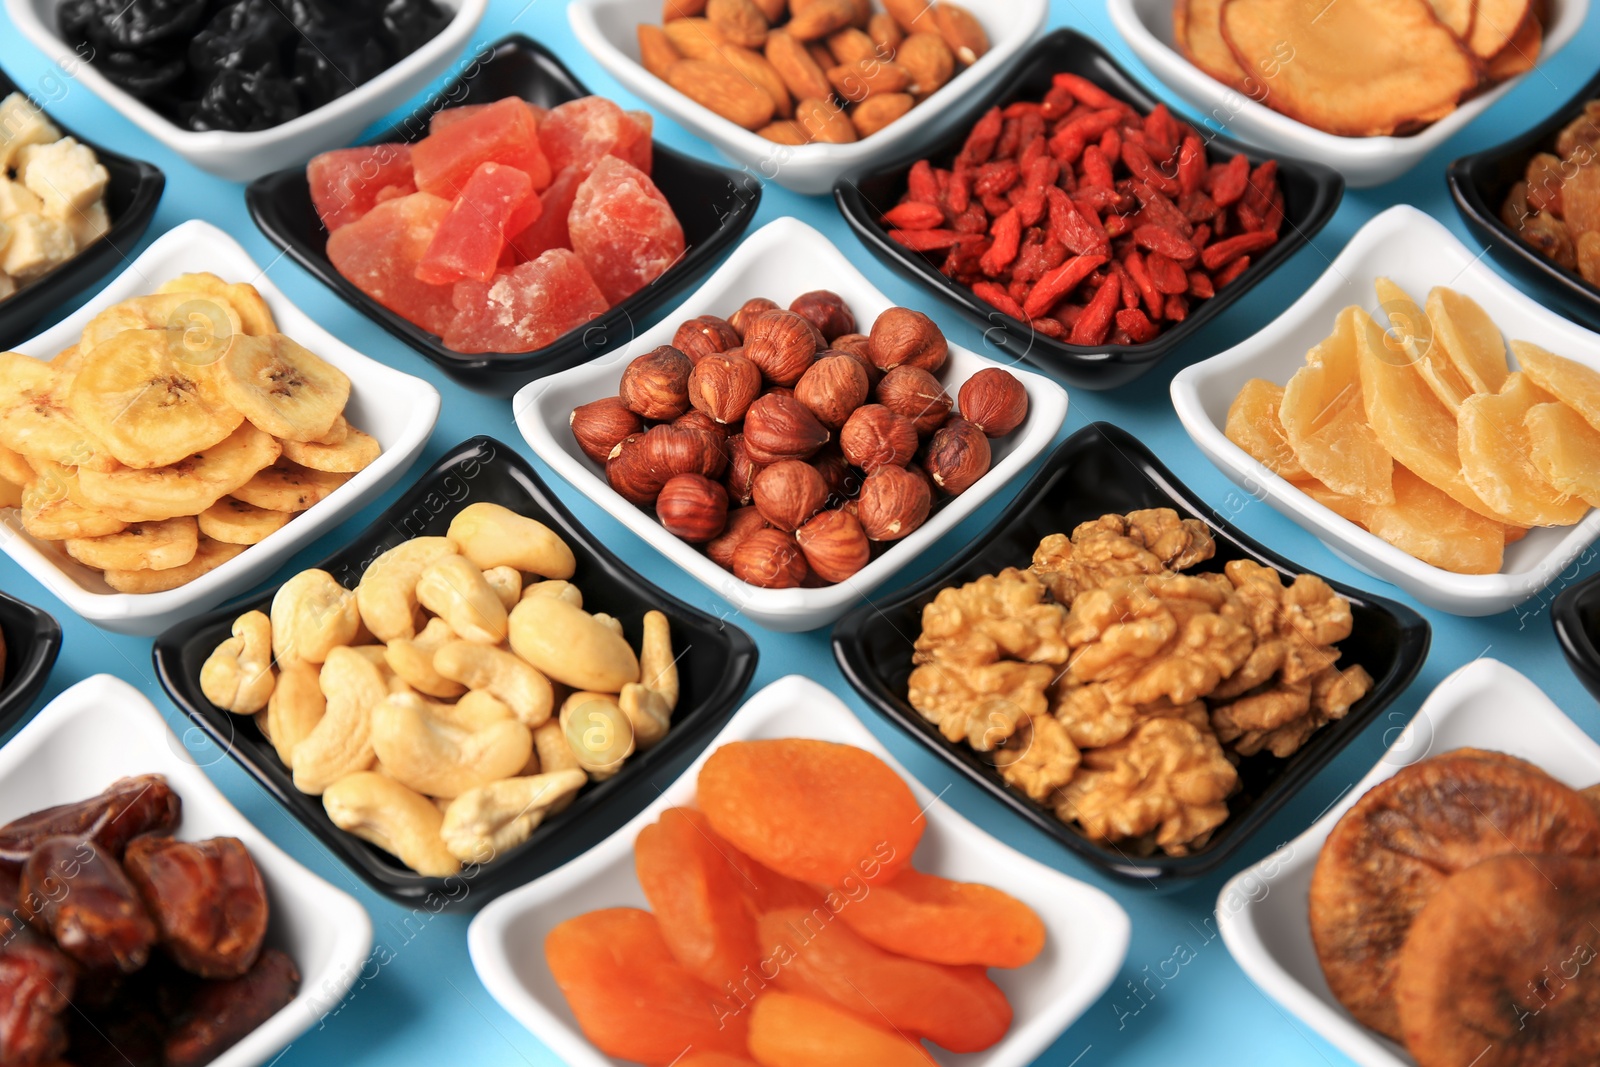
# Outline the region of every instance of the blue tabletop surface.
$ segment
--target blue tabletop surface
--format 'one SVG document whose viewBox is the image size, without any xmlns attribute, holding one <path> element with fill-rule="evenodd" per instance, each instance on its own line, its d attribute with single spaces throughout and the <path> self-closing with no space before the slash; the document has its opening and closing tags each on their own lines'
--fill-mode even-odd
<svg viewBox="0 0 1600 1067">
<path fill-rule="evenodd" d="M 1062 1067 L 1348 1063 L 1344 1056 L 1258 991 L 1234 963 L 1216 931 L 1216 896 L 1224 879 L 1294 836 L 1363 775 L 1436 684 L 1463 663 L 1488 655 L 1531 675 L 1589 734 L 1600 738 L 1600 711 L 1562 660 L 1549 620 L 1549 597 L 1594 570 L 1592 549 L 1546 593 L 1516 611 L 1481 619 L 1458 618 L 1415 604 L 1405 593 L 1353 570 L 1288 519 L 1241 493 L 1193 447 L 1171 409 L 1167 383 L 1179 368 L 1226 349 L 1265 325 L 1314 282 L 1361 224 L 1392 204 L 1409 203 L 1439 219 L 1476 250 L 1447 193 L 1443 172 L 1450 160 L 1506 140 L 1545 118 L 1592 76 L 1600 45 L 1600 16 L 1592 12 L 1577 39 L 1404 177 L 1380 188 L 1348 191 L 1334 220 L 1305 248 L 1144 379 L 1108 394 L 1074 389 L 1063 437 L 1092 421 L 1109 420 L 1137 434 L 1198 493 L 1249 533 L 1309 569 L 1418 607 L 1434 627 L 1432 652 L 1414 685 L 1217 874 L 1181 891 L 1160 895 L 1107 880 L 963 779 L 875 714 L 847 685 L 830 654 L 826 630 L 800 635 L 770 633 L 746 621 L 762 652 L 754 688 L 798 670 L 833 690 L 923 783 L 984 829 L 1044 863 L 1111 891 L 1133 918 L 1132 950 L 1111 988 L 1038 1062 Z M 64 648 L 40 703 L 93 673 L 109 671 L 140 687 L 192 743 L 195 757 L 246 817 L 303 864 L 361 899 L 375 921 L 376 955 L 349 997 L 273 1062 L 280 1067 L 319 1065 L 557 1064 L 561 1062 L 493 1002 L 472 971 L 465 941 L 470 914 L 417 914 L 370 891 L 221 752 L 197 737 L 159 689 L 150 663 L 150 640 L 109 634 L 78 618 L 10 560 L 0 556 L 0 589 L 54 612 L 65 630 Z M 513 424 L 509 402 L 468 393 L 297 266 L 255 229 L 244 209 L 242 186 L 204 174 L 161 146 L 83 86 L 66 79 L 0 15 L 0 60 L 17 83 L 35 92 L 61 120 L 116 151 L 153 161 L 167 173 L 167 190 L 145 242 L 191 218 L 203 218 L 236 235 L 291 300 L 354 348 L 437 385 L 444 409 L 417 471 L 468 436 L 488 432 L 528 453 Z M 874 259 L 852 235 L 828 198 L 806 198 L 769 183 L 754 225 L 796 216 L 831 237 L 891 299 L 932 313 L 954 342 L 983 351 L 981 331 Z M 588 57 L 572 35 L 562 0 L 493 0 L 472 45 L 518 31 L 548 45 L 595 91 L 646 108 Z M 720 616 L 729 608 L 535 460 L 535 466 L 586 524 L 644 574 L 677 596 Z M 1097 38 L 1159 96 L 1188 111 L 1134 59 L 1095 0 L 1053 0 L 1047 27 L 1071 26 Z M 927 573 L 981 533 L 1032 469 L 900 575 L 900 584 Z M 362 530 L 410 479 L 296 556 L 282 573 L 313 563 Z M 657 112 L 657 136 L 668 145 L 714 158 L 715 151 Z"/>
</svg>

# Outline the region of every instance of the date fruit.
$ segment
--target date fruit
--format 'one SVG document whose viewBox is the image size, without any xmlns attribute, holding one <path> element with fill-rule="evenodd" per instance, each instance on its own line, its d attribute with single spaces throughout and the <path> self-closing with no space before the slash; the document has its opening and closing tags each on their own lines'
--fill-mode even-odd
<svg viewBox="0 0 1600 1067">
<path fill-rule="evenodd" d="M 145 836 L 131 842 L 124 857 L 124 868 L 158 927 L 163 947 L 183 969 L 205 978 L 234 978 L 244 974 L 257 959 L 268 926 L 269 908 L 262 876 L 245 846 L 235 838 L 218 838 L 197 842 L 182 842 L 160 836 Z"/>
</svg>

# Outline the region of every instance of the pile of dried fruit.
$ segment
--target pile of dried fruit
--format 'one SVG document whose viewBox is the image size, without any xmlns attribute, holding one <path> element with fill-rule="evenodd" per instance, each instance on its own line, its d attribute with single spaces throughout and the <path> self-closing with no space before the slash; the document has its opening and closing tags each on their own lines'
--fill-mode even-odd
<svg viewBox="0 0 1600 1067">
<path fill-rule="evenodd" d="M 1266 752 L 1285 759 L 1367 693 L 1373 681 L 1360 664 L 1339 670 L 1337 644 L 1352 633 L 1351 605 L 1315 575 L 1299 575 L 1286 587 L 1279 572 L 1247 560 L 1231 561 L 1221 573 L 1182 573 L 1213 556 L 1215 544 L 1206 525 L 1166 508 L 1100 518 L 1042 540 L 1027 571 L 1013 568 L 940 592 L 924 609 L 906 699 L 948 739 L 994 755 L 995 766 L 1006 782 L 1091 838 L 1137 854 L 1186 855 L 1202 847 L 1229 815 L 1227 800 L 1238 786 L 1237 761 Z"/>
<path fill-rule="evenodd" d="M 249 850 L 235 837 L 183 842 L 172 837 L 181 820 L 181 800 L 160 774 L 118 780 L 96 797 L 34 812 L 0 827 L 0 1063 L 25 1067 L 71 1063 L 199 1067 L 215 1059 L 289 1004 L 299 990 L 300 974 L 288 955 L 263 945 L 270 919 L 269 897 Z"/>
<path fill-rule="evenodd" d="M 1173 35 L 1188 60 L 1214 79 L 1300 122 L 1338 136 L 1360 137 L 1410 134 L 1450 114 L 1464 99 L 1534 68 L 1543 40 L 1543 0 L 1344 0 L 1324 6 L 1288 0 L 1174 0 Z"/>
<path fill-rule="evenodd" d="M 1021 382 L 1002 368 L 987 368 L 963 382 L 954 405 L 938 376 L 949 358 L 945 336 L 925 314 L 893 307 L 878 317 L 867 336 L 856 332 L 856 318 L 838 294 L 819 290 L 800 295 L 786 311 L 764 297 L 749 300 L 727 320 L 708 314 L 681 323 L 671 344 L 634 359 L 623 374 L 618 395 L 579 406 L 571 415 L 571 430 L 582 451 L 605 468 L 609 485 L 635 506 L 653 507 L 664 528 L 687 542 L 704 545 L 709 557 L 741 580 L 766 589 L 844 582 L 868 563 L 877 547 L 907 536 L 927 521 L 938 495 L 959 496 L 990 470 L 990 439 L 1008 435 L 1026 419 L 1029 398 Z"/>
<path fill-rule="evenodd" d="M 544 347 L 650 284 L 685 253 L 685 234 L 671 206 L 652 180 L 652 121 L 645 111 L 626 112 L 607 99 L 591 95 L 548 110 L 515 98 L 448 109 L 433 115 L 427 136 L 414 144 L 383 143 L 323 153 L 308 164 L 307 177 L 314 206 L 328 232 L 327 257 L 345 278 L 382 306 L 441 338 L 444 346 L 461 353 L 524 353 Z"/>
<path fill-rule="evenodd" d="M 1513 185 L 1502 206 L 1501 219 L 1519 238 L 1562 267 L 1576 271 L 1589 284 L 1600 286 L 1600 99 L 1587 102 L 1582 113 L 1562 129 L 1553 144 L 1554 152 L 1540 151 L 1529 160 L 1524 179 Z"/>
<path fill-rule="evenodd" d="M 640 64 L 673 88 L 730 121 L 780 144 L 847 143 L 868 137 L 896 121 L 988 51 L 990 38 L 972 12 L 949 0 L 883 0 L 884 12 L 874 13 L 872 0 L 663 0 L 663 25 L 641 24 L 638 29 Z"/>
<path fill-rule="evenodd" d="M 698 774 L 699 808 L 669 808 L 635 840 L 637 877 L 653 911 L 617 907 L 580 915 L 555 927 L 544 942 L 547 963 L 585 1035 L 606 1055 L 646 1064 L 712 1067 L 894 1067 L 931 1064 L 923 1039 L 962 1054 L 989 1048 L 1004 1037 L 1012 1020 L 1012 1006 L 984 970 L 1026 966 L 1044 948 L 1045 928 L 1031 908 L 997 889 L 928 875 L 910 866 L 925 823 L 912 791 L 881 759 L 858 748 L 808 738 L 727 743 L 711 755 Z"/>
<path fill-rule="evenodd" d="M 1406 767 L 1356 801 L 1335 826 L 1318 857 L 1310 888 L 1310 925 L 1315 948 L 1330 990 L 1358 1021 L 1406 1047 L 1420 1067 L 1510 1067 L 1536 1063 L 1546 1067 L 1590 1067 L 1600 1056 L 1600 1031 L 1592 1024 L 1600 993 L 1587 969 L 1596 960 L 1593 939 L 1600 926 L 1600 786 L 1577 792 L 1525 761 L 1493 751 L 1460 748 Z"/>
<path fill-rule="evenodd" d="M 1521 369 L 1511 371 L 1502 335 L 1480 306 L 1464 295 L 1440 286 L 1430 291 L 1424 310 L 1390 280 L 1378 278 L 1376 292 L 1391 325 L 1387 331 L 1358 305 L 1341 310 L 1333 334 L 1307 353 L 1307 363 L 1283 388 L 1262 379 L 1248 380 L 1230 409 L 1225 433 L 1239 447 L 1330 509 L 1428 564 L 1463 574 L 1499 572 L 1505 545 L 1521 538 L 1531 526 L 1573 526 L 1600 497 L 1600 372 L 1521 340 L 1509 343 Z"/>
<path fill-rule="evenodd" d="M 583 611 L 571 548 L 544 524 L 491 503 L 474 503 L 455 514 L 445 537 L 413 537 L 373 559 L 350 590 L 324 570 L 303 570 L 279 587 L 268 614 L 255 610 L 242 615 L 200 670 L 201 689 L 214 706 L 254 718 L 303 793 L 321 796 L 330 820 L 429 876 L 453 875 L 465 863 L 481 865 L 527 840 L 546 816 L 563 810 L 587 782 L 612 777 L 628 757 L 666 736 L 680 686 L 667 617 L 658 611 L 644 612 L 639 653 L 626 642 L 620 620 Z"/>
<path fill-rule="evenodd" d="M 0 352 L 0 505 L 20 505 L 23 530 L 41 540 L 60 542 L 73 560 L 103 573 L 105 584 L 122 593 L 152 593 L 176 588 L 204 575 L 266 538 L 337 489 L 381 454 L 378 441 L 348 424 L 343 414 L 352 384 L 344 373 L 279 332 L 270 310 L 254 287 L 202 273 L 181 275 L 159 286 L 154 294 L 121 301 L 90 319 L 79 342 L 48 362 Z"/>
<path fill-rule="evenodd" d="M 1244 156 L 1208 165 L 1203 138 L 1161 104 L 1142 118 L 1131 106 L 1083 77 L 1061 72 L 1041 102 L 1021 101 L 992 109 L 977 122 L 947 170 L 923 159 L 910 169 L 906 194 L 882 217 L 891 238 L 912 251 L 924 253 L 943 273 L 995 308 L 1053 339 L 1081 346 L 1144 344 L 1188 315 L 1192 301 L 1207 300 L 1249 268 L 1252 256 L 1274 245 L 1284 220 L 1284 201 L 1272 159 L 1252 169 Z"/>
</svg>

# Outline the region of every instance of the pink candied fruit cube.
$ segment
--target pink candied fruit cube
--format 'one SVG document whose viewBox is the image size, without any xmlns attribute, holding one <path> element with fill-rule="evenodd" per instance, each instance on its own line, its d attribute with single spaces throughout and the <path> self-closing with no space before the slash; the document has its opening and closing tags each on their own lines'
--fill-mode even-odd
<svg viewBox="0 0 1600 1067">
<path fill-rule="evenodd" d="M 438 228 L 415 273 L 418 279 L 436 285 L 452 284 L 465 278 L 487 281 L 493 277 L 506 244 L 506 234 L 523 231 L 540 210 L 540 202 L 525 171 L 493 162 L 481 164 L 467 181 L 460 195 Z"/>
<path fill-rule="evenodd" d="M 574 167 L 566 167 L 557 174 L 549 187 L 540 194 L 542 212 L 533 223 L 510 238 L 510 245 L 522 260 L 530 260 L 553 248 L 571 248 L 571 240 L 568 224 L 568 217 L 579 187 L 585 176 Z"/>
<path fill-rule="evenodd" d="M 646 174 L 620 159 L 608 156 L 600 161 L 578 189 L 567 221 L 573 248 L 609 301 L 616 304 L 659 277 L 686 251 L 684 232 L 668 201 Z"/>
<path fill-rule="evenodd" d="M 386 189 L 397 187 L 415 192 L 410 145 L 399 143 L 385 143 L 328 151 L 313 157 L 307 165 L 307 179 L 314 208 L 326 229 L 331 233 L 359 219 L 372 209 Z"/>
<path fill-rule="evenodd" d="M 624 159 L 648 173 L 651 162 L 651 125 L 646 117 L 643 123 L 632 113 L 625 112 L 613 102 L 603 97 L 589 96 L 567 102 L 551 110 L 540 125 L 540 140 L 551 166 L 557 171 L 572 165 L 585 174 L 606 155 L 614 155 Z"/>
<path fill-rule="evenodd" d="M 417 279 L 414 272 L 451 207 L 450 201 L 425 193 L 416 193 L 377 204 L 360 219 L 333 232 L 327 242 L 327 255 L 338 272 L 379 304 L 431 333 L 440 333 L 449 326 L 455 314 L 451 287 L 431 284 Z"/>
<path fill-rule="evenodd" d="M 508 97 L 434 131 L 413 146 L 412 159 L 416 185 L 420 191 L 454 199 L 482 163 L 493 162 L 515 167 L 527 173 L 535 190 L 546 188 L 551 180 L 551 169 L 540 144 L 537 123 L 522 100 Z"/>
<path fill-rule="evenodd" d="M 609 310 L 607 301 L 577 256 L 569 250 L 551 249 L 536 259 L 496 275 L 490 282 L 467 280 L 456 283 L 453 293 L 455 316 L 443 338 L 445 346 L 462 353 L 522 353 L 540 349 Z"/>
</svg>

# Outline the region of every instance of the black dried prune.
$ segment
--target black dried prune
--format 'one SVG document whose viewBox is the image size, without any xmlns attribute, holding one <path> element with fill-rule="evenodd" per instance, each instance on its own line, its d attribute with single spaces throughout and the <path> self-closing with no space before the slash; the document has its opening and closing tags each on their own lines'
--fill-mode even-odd
<svg viewBox="0 0 1600 1067">
<path fill-rule="evenodd" d="M 273 0 L 240 0 L 220 8 L 189 44 L 187 55 L 190 68 L 199 79 L 207 82 L 223 69 L 258 71 L 272 69 L 278 64 L 284 43 L 296 31 Z"/>
<path fill-rule="evenodd" d="M 108 54 L 97 63 L 97 69 L 111 82 L 137 98 L 148 102 L 167 93 L 182 80 L 185 73 L 185 64 L 181 58 L 159 61 L 134 52 L 115 52 Z"/>
<path fill-rule="evenodd" d="M 321 106 L 379 75 L 392 64 L 389 52 L 367 27 L 355 23 L 341 22 L 327 24 L 304 35 L 296 45 L 293 64 L 293 83 L 306 110 Z"/>
<path fill-rule="evenodd" d="M 452 13 L 431 0 L 388 0 L 383 9 L 383 25 L 392 38 L 397 56 L 402 57 L 409 55 L 437 35 L 451 19 Z"/>
<path fill-rule="evenodd" d="M 300 112 L 294 90 L 288 83 L 275 76 L 260 72 L 227 69 L 220 72 L 206 87 L 188 115 L 188 125 L 195 130 L 257 131 L 273 127 L 295 118 Z"/>
<path fill-rule="evenodd" d="M 103 47 L 122 49 L 144 49 L 186 41 L 203 24 L 208 0 L 132 0 L 132 2 L 112 7 L 107 18 L 91 29 L 91 39 Z"/>
</svg>

